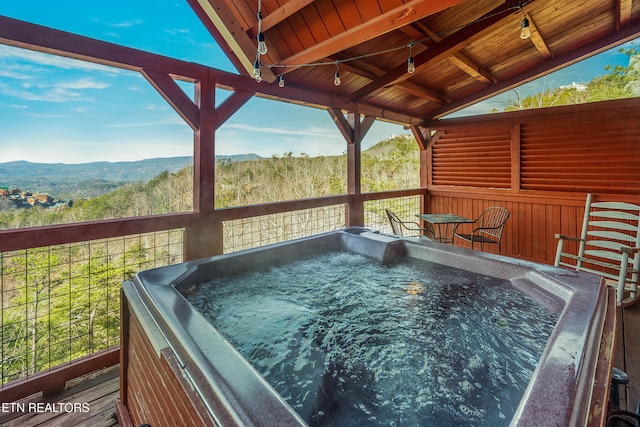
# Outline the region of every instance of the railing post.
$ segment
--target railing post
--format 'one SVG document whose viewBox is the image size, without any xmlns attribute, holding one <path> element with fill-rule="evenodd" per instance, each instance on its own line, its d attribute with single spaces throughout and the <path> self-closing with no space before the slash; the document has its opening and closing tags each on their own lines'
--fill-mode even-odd
<svg viewBox="0 0 640 427">
<path fill-rule="evenodd" d="M 347 183 L 349 198 L 349 202 L 347 206 L 345 218 L 346 222 L 346 226 L 364 226 L 364 204 L 361 195 L 361 146 L 360 141 L 355 141 L 347 145 L 347 170 L 348 176 Z"/>
<path fill-rule="evenodd" d="M 221 254 L 223 246 L 222 223 L 216 219 L 214 208 L 215 131 L 216 127 L 215 90 L 215 83 L 211 77 L 195 83 L 195 102 L 199 109 L 198 127 L 194 134 L 194 175 L 193 179 L 194 191 L 194 205 L 195 221 L 185 228 L 184 245 L 184 259 L 188 260 Z"/>
<path fill-rule="evenodd" d="M 361 195 L 361 141 L 375 121 L 375 117 L 365 116 L 361 121 L 361 117 L 357 107 L 354 112 L 349 112 L 346 117 L 340 110 L 334 109 L 328 110 L 339 130 L 347 142 L 347 193 L 349 196 L 349 200 L 345 215 L 346 226 L 364 226 L 364 205 Z"/>
</svg>

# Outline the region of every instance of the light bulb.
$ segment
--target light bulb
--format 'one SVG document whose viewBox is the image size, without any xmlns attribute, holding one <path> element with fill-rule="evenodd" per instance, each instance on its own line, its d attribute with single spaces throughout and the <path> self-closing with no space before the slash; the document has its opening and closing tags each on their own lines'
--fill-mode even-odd
<svg viewBox="0 0 640 427">
<path fill-rule="evenodd" d="M 261 75 L 260 63 L 257 59 L 256 62 L 254 64 L 253 75 L 256 80 L 256 81 L 260 82 L 262 80 Z"/>
<path fill-rule="evenodd" d="M 261 32 L 257 34 L 258 48 L 258 53 L 262 55 L 266 54 L 267 52 L 267 46 L 265 42 L 264 34 Z"/>
<path fill-rule="evenodd" d="M 284 75 L 281 75 L 279 79 L 278 86 L 282 88 L 283 86 L 284 88 L 285 84 Z"/>
<path fill-rule="evenodd" d="M 415 66 L 413 57 L 410 56 L 408 59 L 408 63 L 407 70 L 408 73 L 414 73 L 415 71 Z"/>
<path fill-rule="evenodd" d="M 526 17 L 522 20 L 521 27 L 521 31 L 520 35 L 521 39 L 528 39 L 531 35 L 530 29 L 529 26 L 529 21 Z"/>
<path fill-rule="evenodd" d="M 339 86 L 341 83 L 341 81 L 340 76 L 338 71 L 336 71 L 334 78 L 334 84 L 335 86 Z"/>
</svg>

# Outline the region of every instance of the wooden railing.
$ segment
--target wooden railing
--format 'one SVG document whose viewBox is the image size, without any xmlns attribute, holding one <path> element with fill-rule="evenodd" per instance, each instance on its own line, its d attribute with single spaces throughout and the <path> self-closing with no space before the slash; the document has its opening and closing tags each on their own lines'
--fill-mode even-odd
<svg viewBox="0 0 640 427">
<path fill-rule="evenodd" d="M 437 213 L 454 213 L 469 218 L 476 218 L 484 208 L 497 205 L 507 208 L 510 212 L 510 217 L 507 221 L 503 235 L 502 255 L 553 265 L 557 243 L 555 233 L 579 236 L 583 218 L 586 193 L 548 192 L 524 191 L 516 193 L 506 190 L 459 188 L 429 189 L 427 211 Z M 640 195 L 601 193 L 594 193 L 595 200 L 624 201 L 636 204 L 640 202 Z M 494 245 L 486 245 L 486 251 L 496 252 Z M 465 242 L 457 240 L 455 245 L 468 246 Z M 463 230 L 470 225 L 460 225 L 460 230 Z"/>
</svg>

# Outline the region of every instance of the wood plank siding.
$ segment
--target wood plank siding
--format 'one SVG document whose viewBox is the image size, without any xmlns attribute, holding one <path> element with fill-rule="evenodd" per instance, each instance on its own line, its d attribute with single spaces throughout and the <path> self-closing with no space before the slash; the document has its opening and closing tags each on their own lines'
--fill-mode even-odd
<svg viewBox="0 0 640 427">
<path fill-rule="evenodd" d="M 502 254 L 544 263 L 553 263 L 556 246 L 555 233 L 579 235 L 587 192 L 594 193 L 596 200 L 613 200 L 640 203 L 640 132 L 637 119 L 640 115 L 640 98 L 630 99 L 516 112 L 492 116 L 444 120 L 430 127 L 434 133 L 428 149 L 429 169 L 427 211 L 434 213 L 454 213 L 470 218 L 476 218 L 485 207 L 496 205 L 505 206 L 511 213 L 503 237 Z M 460 230 L 471 227 L 463 224 Z M 490 245 L 486 250 L 495 251 Z"/>
</svg>

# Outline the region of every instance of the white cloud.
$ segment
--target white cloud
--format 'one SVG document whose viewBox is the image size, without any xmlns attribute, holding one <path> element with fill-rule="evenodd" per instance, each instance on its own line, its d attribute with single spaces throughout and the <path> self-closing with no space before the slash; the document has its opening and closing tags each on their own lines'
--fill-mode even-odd
<svg viewBox="0 0 640 427">
<path fill-rule="evenodd" d="M 112 74 L 117 74 L 121 72 L 119 69 L 102 65 L 54 55 L 4 45 L 0 45 L 0 68 L 7 69 L 5 61 L 26 61 L 30 63 L 59 68 L 64 69 L 71 69 L 93 71 L 106 72 Z"/>
<path fill-rule="evenodd" d="M 109 84 L 97 81 L 91 78 L 81 78 L 50 84 L 35 84 L 31 82 L 26 82 L 20 85 L 20 90 L 4 83 L 0 83 L 0 94 L 17 98 L 28 101 L 62 102 L 77 101 L 81 100 L 88 101 L 92 99 L 82 94 L 82 91 L 88 89 L 100 90 L 109 87 Z"/>
<path fill-rule="evenodd" d="M 29 77 L 22 72 L 18 71 L 12 71 L 11 69 L 3 68 L 5 69 L 0 69 L 0 78 L 6 78 L 20 80 L 28 79 Z"/>
<path fill-rule="evenodd" d="M 119 28 L 127 28 L 142 24 L 144 20 L 138 19 L 134 19 L 134 20 L 118 22 L 119 23 L 106 23 L 107 26 Z"/>
<path fill-rule="evenodd" d="M 224 130 L 238 130 L 251 132 L 258 136 L 261 134 L 277 134 L 282 135 L 305 136 L 319 137 L 335 139 L 341 139 L 340 135 L 337 132 L 337 130 L 312 127 L 304 129 L 290 129 L 271 127 L 254 126 L 252 125 L 237 123 L 231 123 L 223 125 Z"/>
<path fill-rule="evenodd" d="M 69 81 L 61 83 L 55 86 L 59 88 L 72 89 L 104 89 L 110 86 L 109 84 L 102 82 L 96 81 L 90 77 L 88 78 L 81 78 L 73 81 Z"/>
<path fill-rule="evenodd" d="M 187 125 L 179 116 L 175 115 L 176 116 L 170 116 L 163 120 L 159 121 L 140 122 L 120 123 L 116 123 L 105 125 L 105 127 L 112 128 L 126 128 L 149 127 L 156 127 L 166 125 Z"/>
</svg>

